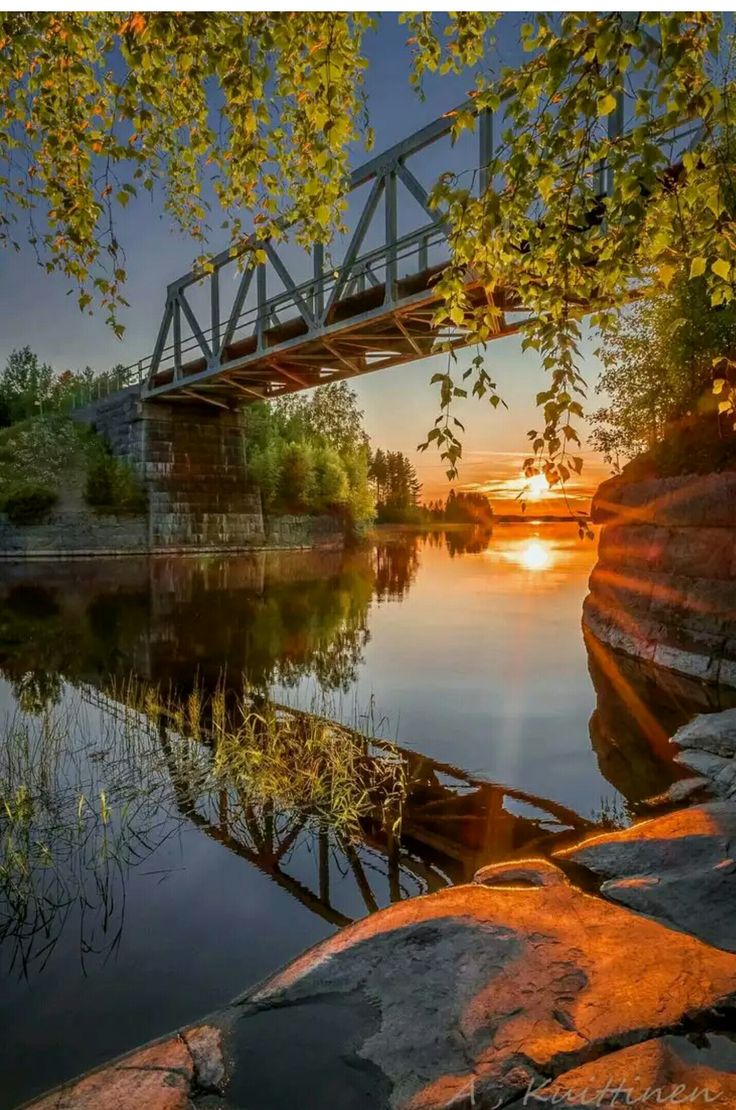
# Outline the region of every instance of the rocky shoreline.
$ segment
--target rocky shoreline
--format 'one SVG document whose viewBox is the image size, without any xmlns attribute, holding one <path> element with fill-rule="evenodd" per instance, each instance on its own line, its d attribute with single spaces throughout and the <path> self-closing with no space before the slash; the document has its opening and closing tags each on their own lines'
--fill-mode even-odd
<svg viewBox="0 0 736 1110">
<path fill-rule="evenodd" d="M 674 786 L 681 794 L 651 800 L 652 806 L 670 808 L 633 827 L 593 837 L 557 854 L 556 861 L 531 860 L 482 868 L 471 883 L 395 904 L 340 931 L 208 1019 L 110 1063 L 28 1105 L 37 1110 L 86 1110 L 93 1107 L 229 1110 L 292 1106 L 421 1110 L 461 1107 L 736 1105 L 736 710 L 700 715 L 674 735 L 679 761 L 697 775 Z M 685 808 L 671 809 L 683 794 L 696 802 Z"/>
<path fill-rule="evenodd" d="M 601 484 L 593 499 L 590 518 L 601 527 L 597 563 L 590 578 L 590 592 L 584 603 L 583 624 L 603 645 L 643 662 L 723 688 L 736 688 L 736 640 L 733 633 L 736 614 L 736 471 L 666 478 L 633 479 L 622 474 Z"/>
</svg>

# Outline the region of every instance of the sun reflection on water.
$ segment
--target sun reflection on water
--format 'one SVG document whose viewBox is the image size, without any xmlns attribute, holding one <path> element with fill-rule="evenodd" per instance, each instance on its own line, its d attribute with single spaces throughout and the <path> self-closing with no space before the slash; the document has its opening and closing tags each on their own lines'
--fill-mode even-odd
<svg viewBox="0 0 736 1110">
<path fill-rule="evenodd" d="M 525 569 L 531 571 L 541 571 L 549 568 L 552 563 L 552 549 L 548 542 L 535 538 L 525 543 L 517 552 L 517 562 Z"/>
</svg>

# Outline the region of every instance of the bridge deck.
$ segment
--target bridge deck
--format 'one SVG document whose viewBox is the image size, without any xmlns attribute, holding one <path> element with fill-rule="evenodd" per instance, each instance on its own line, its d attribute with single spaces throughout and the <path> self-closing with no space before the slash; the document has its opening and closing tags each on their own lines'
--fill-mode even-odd
<svg viewBox="0 0 736 1110">
<path fill-rule="evenodd" d="M 222 351 L 216 368 L 209 365 L 204 355 L 182 364 L 178 376 L 172 364 L 149 380 L 147 395 L 166 394 L 166 400 L 202 399 L 226 406 L 234 399 L 244 402 L 275 396 L 391 367 L 468 344 L 468 332 L 461 328 L 440 328 L 433 322 L 439 299 L 432 287 L 443 266 L 398 281 L 395 298 L 387 302 L 385 282 L 339 300 L 327 322 L 315 334 L 300 315 L 263 330 L 261 341 L 253 334 L 232 341 Z M 519 324 L 506 319 L 505 312 L 514 310 L 517 306 L 499 302 L 496 296 L 495 307 L 503 313 L 498 320 L 498 337 L 514 332 Z M 469 299 L 474 305 L 488 300 L 480 287 L 469 287 Z"/>
</svg>

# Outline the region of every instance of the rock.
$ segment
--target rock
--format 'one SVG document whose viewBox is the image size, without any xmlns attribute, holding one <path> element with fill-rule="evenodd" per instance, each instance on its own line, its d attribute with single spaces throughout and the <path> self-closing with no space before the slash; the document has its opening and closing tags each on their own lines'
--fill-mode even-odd
<svg viewBox="0 0 736 1110">
<path fill-rule="evenodd" d="M 611 899 L 728 951 L 736 951 L 736 862 L 736 805 L 726 802 L 711 802 L 652 819 L 625 830 L 594 837 L 557 854 L 605 878 L 600 892 Z"/>
<path fill-rule="evenodd" d="M 736 760 L 716 755 L 706 751 L 691 749 L 679 753 L 676 757 L 676 761 L 705 777 L 709 780 L 712 791 L 720 797 L 728 799 L 736 798 Z"/>
<path fill-rule="evenodd" d="M 733 758 L 736 754 L 736 707 L 715 713 L 699 714 L 678 730 L 672 738 L 672 742 L 682 749 L 696 749 L 724 757 Z"/>
<path fill-rule="evenodd" d="M 163 1041 L 155 1043 L 119 1059 L 113 1064 L 102 1067 L 32 1103 L 27 1110 L 98 1110 L 102 1107 L 121 1110 L 190 1110 L 191 1104 L 189 1096 L 194 1074 L 192 1058 L 182 1038 L 175 1036 Z"/>
<path fill-rule="evenodd" d="M 223 1085 L 225 1077 L 221 1029 L 213 1025 L 202 1025 L 183 1031 L 182 1036 L 191 1056 L 194 1066 L 194 1076 L 198 1087 L 204 1090 L 219 1092 Z"/>
<path fill-rule="evenodd" d="M 736 1047 L 729 1039 L 719 1036 L 712 1037 L 704 1048 L 698 1048 L 684 1037 L 670 1036 L 644 1042 L 601 1057 L 528 1091 L 525 1100 L 514 1101 L 509 1110 L 525 1106 L 533 1108 L 552 1104 L 562 1108 L 588 1106 L 592 1107 L 686 1105 L 731 1108 L 736 1104 Z"/>
<path fill-rule="evenodd" d="M 529 1085 L 637 1040 L 655 1038 L 683 1020 L 736 1000 L 736 957 L 572 887 L 558 869 L 546 862 L 528 861 L 482 869 L 479 884 L 460 886 L 396 904 L 347 928 L 303 955 L 271 980 L 239 1001 L 240 1017 L 232 1028 L 234 1075 L 224 1094 L 236 1106 L 248 1096 L 249 1110 L 293 1104 L 294 1092 L 302 1091 L 301 1106 L 440 1108 L 473 1096 L 477 1107 L 491 1107 L 521 1096 Z M 278 1045 L 279 1068 L 252 1051 L 247 1072 L 239 1065 L 240 1055 L 255 1044 Z M 358 1077 L 347 1098 L 335 1100 L 335 1073 Z M 267 1097 L 259 1093 L 263 1079 L 270 1084 Z"/>
<path fill-rule="evenodd" d="M 700 776 L 694 776 L 684 779 L 678 780 L 671 784 L 669 788 L 661 794 L 645 799 L 643 804 L 649 808 L 657 808 L 682 802 L 690 799 L 697 795 L 707 792 L 712 785 L 711 781 L 708 777 Z"/>
</svg>

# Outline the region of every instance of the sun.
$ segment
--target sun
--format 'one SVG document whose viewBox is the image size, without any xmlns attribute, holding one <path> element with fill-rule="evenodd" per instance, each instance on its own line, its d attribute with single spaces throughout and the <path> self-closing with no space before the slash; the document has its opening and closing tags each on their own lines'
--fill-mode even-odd
<svg viewBox="0 0 736 1110">
<path fill-rule="evenodd" d="M 550 488 L 546 476 L 542 473 L 537 473 L 528 478 L 524 487 L 523 494 L 526 499 L 532 501 L 540 500 L 544 495 L 548 493 Z"/>
</svg>

